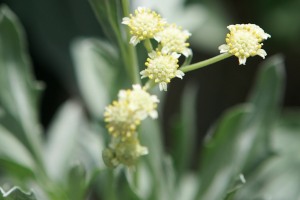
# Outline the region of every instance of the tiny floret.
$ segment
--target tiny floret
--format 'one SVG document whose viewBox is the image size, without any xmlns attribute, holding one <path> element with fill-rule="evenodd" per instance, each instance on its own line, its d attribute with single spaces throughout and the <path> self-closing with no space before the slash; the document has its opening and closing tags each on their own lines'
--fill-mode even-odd
<svg viewBox="0 0 300 200">
<path fill-rule="evenodd" d="M 185 75 L 182 71 L 178 70 L 179 65 L 178 64 L 178 59 L 180 55 L 174 52 L 173 53 L 157 51 L 152 51 L 154 52 L 149 53 L 149 58 L 147 58 L 147 60 L 145 64 L 146 65 L 146 69 L 140 72 L 143 78 L 147 77 L 153 80 L 154 80 L 155 83 L 159 83 L 159 86 L 160 90 L 168 91 L 167 90 L 167 85 L 171 80 L 172 78 L 177 77 L 183 79 L 181 78 Z"/>
<path fill-rule="evenodd" d="M 133 89 L 125 91 L 126 90 L 121 90 L 119 93 L 119 101 L 126 101 L 131 111 L 136 112 L 135 113 L 140 120 L 144 120 L 145 118 L 149 116 L 152 118 L 157 118 L 158 115 L 156 110 L 157 106 L 157 104 L 159 101 L 156 95 L 151 95 L 143 89 L 140 85 L 136 84 L 137 85 L 133 85 Z"/>
<path fill-rule="evenodd" d="M 246 63 L 246 59 L 251 56 L 259 55 L 260 56 L 264 59 L 267 54 L 265 50 L 262 49 L 263 44 L 262 41 L 267 39 L 267 38 L 271 37 L 269 34 L 265 33 L 263 29 L 262 29 L 258 26 L 254 24 L 237 24 L 235 25 L 230 25 L 226 28 L 228 28 L 230 32 L 226 36 L 226 44 L 224 44 L 219 47 L 220 53 L 229 53 L 238 57 L 240 66 L 241 65 L 245 65 Z"/>
<path fill-rule="evenodd" d="M 157 118 L 157 104 L 159 101 L 155 95 L 151 95 L 143 89 L 142 89 L 140 85 L 133 85 L 133 90 L 121 90 L 118 95 L 118 101 L 115 101 L 110 105 L 106 107 L 104 115 L 104 119 L 107 124 L 107 128 L 109 133 L 114 137 L 119 137 L 125 140 L 135 135 L 137 127 L 140 123 L 144 119 L 149 116 L 152 118 Z"/>
<path fill-rule="evenodd" d="M 168 24 L 162 31 L 158 32 L 155 36 L 155 40 L 161 43 L 162 47 L 168 51 L 182 54 L 186 57 L 191 56 L 192 52 L 190 48 L 188 48 L 190 44 L 186 42 L 191 35 L 187 30 L 182 30 L 182 28 L 177 26 L 176 24 Z"/>
<path fill-rule="evenodd" d="M 155 34 L 161 31 L 164 27 L 166 23 L 166 21 L 158 14 L 154 11 L 151 10 L 147 8 L 139 7 L 134 12 L 134 14 L 130 14 L 130 16 L 128 17 L 124 17 L 122 23 L 129 26 L 130 30 L 130 34 L 132 35 L 130 42 L 131 44 L 135 45 L 141 41 L 146 39 L 153 38 Z"/>
<path fill-rule="evenodd" d="M 120 164 L 126 165 L 127 167 L 131 167 L 136 164 L 137 161 L 140 156 L 147 155 L 148 151 L 147 147 L 141 145 L 136 135 L 135 135 L 125 140 L 121 140 L 118 138 L 113 138 L 108 148 L 105 148 L 102 152 L 102 157 L 104 162 L 107 167 L 114 168 L 118 166 Z"/>
<path fill-rule="evenodd" d="M 114 101 L 112 104 L 106 107 L 104 115 L 104 119 L 107 124 L 107 129 L 110 134 L 114 137 L 120 137 L 124 139 L 130 137 L 134 134 L 135 134 L 137 127 L 140 123 L 140 119 L 130 107 L 128 103 L 124 101 Z"/>
</svg>

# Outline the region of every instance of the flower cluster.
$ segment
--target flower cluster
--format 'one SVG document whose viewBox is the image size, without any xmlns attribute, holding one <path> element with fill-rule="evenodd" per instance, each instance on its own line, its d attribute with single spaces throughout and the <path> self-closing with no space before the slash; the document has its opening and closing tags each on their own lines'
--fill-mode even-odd
<svg viewBox="0 0 300 200">
<path fill-rule="evenodd" d="M 141 78 L 148 78 L 159 85 L 160 90 L 167 91 L 167 85 L 173 78 L 177 77 L 182 79 L 184 75 L 183 71 L 186 72 L 200 68 L 218 61 L 220 57 L 223 59 L 232 55 L 238 57 L 240 64 L 245 64 L 248 57 L 258 55 L 264 58 L 267 54 L 262 48 L 262 41 L 267 39 L 271 36 L 258 26 L 253 24 L 241 24 L 231 25 L 227 27 L 230 32 L 226 36 L 226 43 L 219 47 L 220 53 L 228 53 L 224 55 L 191 65 L 179 68 L 179 62 L 178 58 L 183 54 L 186 58 L 191 56 L 192 52 L 187 41 L 191 35 L 188 31 L 184 30 L 175 24 L 169 24 L 157 13 L 147 8 L 139 8 L 127 17 L 124 17 L 122 23 L 128 26 L 131 35 L 130 44 L 136 45 L 143 40 L 148 53 L 148 57 L 145 63 L 146 68 L 140 72 Z M 111 141 L 109 145 L 102 153 L 103 159 L 106 165 L 110 167 L 117 167 L 120 163 L 129 167 L 134 165 L 140 156 L 148 154 L 148 149 L 140 144 L 137 131 L 138 127 L 142 121 L 148 117 L 157 118 L 158 114 L 156 109 L 159 101 L 155 95 L 150 95 L 146 90 L 150 84 L 147 84 L 143 89 L 140 85 L 133 85 L 133 88 L 128 90 L 121 90 L 118 95 L 118 100 L 107 106 L 104 115 L 104 120 L 107 124 L 107 129 L 111 137 Z M 155 50 L 153 50 L 152 44 L 156 44 Z M 150 42 L 152 38 L 157 42 Z"/>
<path fill-rule="evenodd" d="M 240 66 L 241 65 L 245 65 L 246 63 L 246 59 L 251 56 L 260 55 L 263 59 L 267 55 L 266 51 L 262 49 L 262 45 L 263 45 L 262 41 L 267 39 L 267 38 L 271 37 L 269 34 L 265 33 L 263 29 L 262 29 L 258 26 L 254 24 L 237 24 L 235 25 L 231 25 L 226 28 L 228 28 L 230 32 L 226 36 L 226 44 L 224 44 L 219 47 L 220 53 L 229 53 L 237 57 L 238 57 Z"/>
<path fill-rule="evenodd" d="M 147 8 L 145 8 L 139 7 L 139 8 L 135 10 L 134 15 L 132 14 L 131 13 L 129 17 L 124 17 L 122 23 L 129 26 L 131 35 L 132 35 L 130 42 L 131 44 L 135 45 L 141 41 L 146 39 L 153 38 L 155 34 L 163 30 L 166 23 L 167 22 L 163 19 L 162 19 L 160 15 L 153 11 Z"/>
<path fill-rule="evenodd" d="M 178 62 L 178 58 L 181 54 L 187 57 L 191 56 L 192 52 L 187 41 L 191 35 L 187 30 L 181 30 L 183 29 L 175 24 L 168 24 L 165 19 L 161 18 L 161 16 L 155 12 L 149 9 L 139 7 L 134 11 L 134 15 L 132 14 L 128 17 L 124 17 L 122 23 L 129 26 L 131 36 L 130 43 L 134 45 L 143 40 L 147 40 L 152 39 L 156 40 L 158 44 L 156 50 L 148 53 L 149 57 L 145 63 L 146 69 L 141 72 L 142 78 L 149 77 L 147 78 L 152 79 L 159 84 L 160 90 L 167 91 L 167 85 L 171 80 L 172 78 L 177 77 L 181 78 L 185 75 L 182 71 L 178 70 L 179 67 Z"/>
<path fill-rule="evenodd" d="M 159 83 L 159 87 L 161 91 L 162 90 L 166 91 L 167 89 L 167 83 L 169 83 L 172 78 L 177 77 L 183 79 L 181 78 L 185 75 L 182 71 L 178 70 L 179 65 L 178 64 L 178 58 L 180 55 L 174 52 L 172 53 L 162 52 L 158 51 L 154 52 L 150 53 L 149 52 L 149 57 L 146 62 L 145 64 L 147 68 L 139 73 L 143 76 L 140 78 L 150 77 L 148 78 L 154 80 L 155 83 Z"/>
<path fill-rule="evenodd" d="M 118 95 L 118 101 L 114 101 L 111 105 L 107 106 L 104 115 L 104 120 L 107 124 L 107 128 L 108 132 L 112 135 L 112 139 L 108 149 L 107 147 L 103 152 L 103 159 L 105 163 L 109 166 L 115 167 L 121 163 L 125 165 L 130 166 L 134 164 L 139 156 L 147 154 L 147 148 L 140 145 L 137 135 L 137 128 L 141 121 L 148 117 L 155 118 L 158 116 L 156 108 L 159 101 L 155 95 L 151 95 L 143 89 L 142 89 L 140 85 L 133 85 L 133 90 L 121 90 Z"/>
</svg>

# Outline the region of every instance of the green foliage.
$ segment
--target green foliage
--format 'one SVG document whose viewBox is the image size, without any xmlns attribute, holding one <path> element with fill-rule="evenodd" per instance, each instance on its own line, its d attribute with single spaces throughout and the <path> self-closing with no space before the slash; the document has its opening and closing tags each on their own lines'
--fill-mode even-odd
<svg viewBox="0 0 300 200">
<path fill-rule="evenodd" d="M 11 189 L 10 191 L 6 192 L 0 187 L 1 197 L 0 195 L 0 200 L 36 200 L 36 199 L 32 193 L 25 193 L 18 188 L 15 188 L 17 187 Z"/>
<path fill-rule="evenodd" d="M 201 162 L 201 167 L 200 178 L 202 183 L 198 193 L 198 198 L 205 200 L 208 199 L 221 199 L 224 195 L 232 186 L 234 178 L 241 174 L 247 172 L 247 168 L 268 157 L 271 150 L 269 146 L 270 134 L 272 125 L 277 114 L 279 99 L 281 95 L 283 81 L 282 74 L 282 68 L 283 62 L 280 57 L 272 57 L 265 65 L 262 69 L 250 99 L 249 103 L 244 106 L 234 109 L 224 116 L 218 124 L 213 132 L 213 138 L 209 140 L 205 147 Z"/>
<path fill-rule="evenodd" d="M 0 151 L 1 183 L 7 180 L 10 185 L 18 185 L 27 190 L 33 189 L 34 193 L 25 193 L 15 187 L 5 193 L 0 186 L 1 195 L 0 200 L 32 200 L 36 199 L 55 200 L 70 199 L 74 200 L 89 199 L 145 199 L 149 200 L 184 199 L 191 200 L 195 199 L 208 200 L 230 199 L 235 200 L 276 199 L 298 199 L 300 183 L 298 172 L 300 165 L 299 148 L 300 116 L 299 112 L 290 112 L 280 115 L 280 104 L 285 80 L 283 59 L 281 55 L 275 55 L 263 63 L 248 101 L 225 112 L 208 133 L 198 158 L 193 155 L 196 142 L 196 106 L 197 86 L 191 83 L 185 88 L 180 109 L 173 132 L 170 154 L 166 151 L 163 139 L 162 125 L 156 120 L 148 119 L 143 122 L 139 131 L 142 145 L 148 146 L 149 154 L 140 160 L 135 167 L 129 169 L 122 167 L 112 170 L 105 167 L 101 159 L 101 153 L 108 139 L 102 115 L 106 105 L 116 98 L 118 90 L 126 88 L 130 81 L 124 78 L 125 66 L 135 65 L 135 52 L 132 46 L 128 46 L 128 35 L 120 26 L 121 17 L 127 10 L 120 10 L 120 1 L 96 0 L 89 0 L 100 22 L 115 43 L 111 44 L 101 40 L 88 38 L 76 40 L 71 47 L 76 75 L 83 102 L 70 99 L 59 108 L 48 130 L 44 131 L 40 128 L 38 104 L 42 86 L 32 77 L 31 66 L 27 53 L 23 30 L 15 15 L 5 6 L 1 6 L 0 13 Z M 200 159 L 199 169 L 191 170 L 191 162 Z M 130 80 L 134 83 L 135 78 L 131 76 Z"/>
</svg>

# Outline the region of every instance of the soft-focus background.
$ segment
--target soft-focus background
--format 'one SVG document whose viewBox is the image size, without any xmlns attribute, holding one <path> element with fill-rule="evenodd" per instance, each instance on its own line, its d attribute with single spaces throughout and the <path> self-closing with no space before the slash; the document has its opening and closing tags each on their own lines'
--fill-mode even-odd
<svg viewBox="0 0 300 200">
<path fill-rule="evenodd" d="M 158 11 L 171 22 L 175 22 L 192 32 L 191 44 L 194 52 L 194 63 L 218 54 L 218 46 L 224 43 L 224 39 L 227 32 L 226 26 L 230 24 L 243 23 L 255 23 L 261 27 L 273 37 L 265 42 L 264 48 L 269 56 L 281 52 L 285 58 L 287 81 L 283 102 L 285 107 L 300 107 L 300 81 L 299 77 L 300 71 L 299 65 L 300 23 L 300 1 L 296 0 L 239 1 L 235 0 L 220 1 L 214 0 L 188 0 L 184 3 L 180 0 L 151 1 L 145 0 L 134 1 L 135 6 L 148 4 Z M 87 0 L 31 0 L 27 1 L 13 0 L 2 0 L 1 2 L 7 4 L 17 15 L 25 28 L 27 34 L 28 44 L 36 77 L 45 83 L 46 87 L 42 97 L 40 113 L 43 125 L 47 126 L 58 106 L 71 96 L 80 99 L 78 89 L 76 84 L 73 65 L 70 54 L 70 43 L 79 37 L 91 37 L 104 38 L 104 34 L 96 20 Z M 236 58 L 231 58 L 209 67 L 187 74 L 183 80 L 174 80 L 170 86 L 167 94 L 166 105 L 163 112 L 163 122 L 166 134 L 165 138 L 168 146 L 172 146 L 172 131 L 171 125 L 176 119 L 178 114 L 179 100 L 178 95 L 182 95 L 182 88 L 191 81 L 196 82 L 199 87 L 197 111 L 197 135 L 199 143 L 210 126 L 212 125 L 224 110 L 245 100 L 253 83 L 255 74 L 262 59 L 258 57 L 247 60 L 247 66 L 239 66 Z"/>
</svg>

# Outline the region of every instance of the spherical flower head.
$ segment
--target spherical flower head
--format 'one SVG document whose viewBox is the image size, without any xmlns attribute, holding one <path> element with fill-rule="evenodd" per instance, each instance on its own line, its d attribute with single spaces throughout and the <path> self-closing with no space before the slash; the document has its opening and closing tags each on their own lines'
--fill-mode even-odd
<svg viewBox="0 0 300 200">
<path fill-rule="evenodd" d="M 169 24 L 161 31 L 156 34 L 154 38 L 159 42 L 160 42 L 163 47 L 167 51 L 174 52 L 182 54 L 186 57 L 191 56 L 192 52 L 190 48 L 188 48 L 190 44 L 186 42 L 191 35 L 187 30 L 182 30 L 182 28 L 177 26 L 176 24 Z"/>
<path fill-rule="evenodd" d="M 235 25 L 231 25 L 227 27 L 230 31 L 231 32 L 226 35 L 226 44 L 224 44 L 219 47 L 220 53 L 229 53 L 238 57 L 240 66 L 241 65 L 245 65 L 246 63 L 246 59 L 251 56 L 260 55 L 263 59 L 267 55 L 266 51 L 262 49 L 262 41 L 265 40 L 271 36 L 263 31 L 260 27 L 254 24 L 237 24 Z"/>
<path fill-rule="evenodd" d="M 167 85 L 171 80 L 172 78 L 177 77 L 183 79 L 181 78 L 185 75 L 182 71 L 178 70 L 179 65 L 178 64 L 178 57 L 181 55 L 174 52 L 172 53 L 158 51 L 154 51 L 150 53 L 149 54 L 149 58 L 148 58 L 146 63 L 145 64 L 147 68 L 139 73 L 142 75 L 142 78 L 148 77 L 153 80 L 157 83 L 159 83 L 159 86 L 160 90 L 168 91 L 167 90 Z"/>
<path fill-rule="evenodd" d="M 152 118 L 157 118 L 158 114 L 156 108 L 157 108 L 157 104 L 159 101 L 156 95 L 151 95 L 140 86 L 141 85 L 135 84 L 137 85 L 133 85 L 133 89 L 131 90 L 121 90 L 119 93 L 119 101 L 125 101 L 127 102 L 129 107 L 137 116 L 140 120 L 144 120 L 148 115 Z"/>
<path fill-rule="evenodd" d="M 135 45 L 141 41 L 146 39 L 153 38 L 155 34 L 162 30 L 167 22 L 163 19 L 162 19 L 160 15 L 153 11 L 147 8 L 139 7 L 134 11 L 134 15 L 132 14 L 131 13 L 129 17 L 124 17 L 122 23 L 129 26 L 130 30 L 130 34 L 132 35 L 130 42 L 131 44 Z"/>
<path fill-rule="evenodd" d="M 110 134 L 114 137 L 120 137 L 123 139 L 130 137 L 136 133 L 137 126 L 140 124 L 140 120 L 141 120 L 131 108 L 127 101 L 114 101 L 113 103 L 105 108 L 104 119 L 107 124 L 107 128 Z"/>
</svg>

